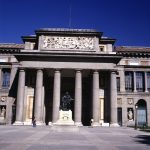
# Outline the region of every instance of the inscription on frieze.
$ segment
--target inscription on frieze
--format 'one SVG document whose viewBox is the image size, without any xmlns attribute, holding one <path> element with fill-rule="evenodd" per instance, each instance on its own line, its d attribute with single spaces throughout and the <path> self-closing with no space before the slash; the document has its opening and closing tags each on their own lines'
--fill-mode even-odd
<svg viewBox="0 0 150 150">
<path fill-rule="evenodd" d="M 74 49 L 85 50 L 83 49 L 88 50 L 93 50 L 94 48 L 94 38 L 88 37 L 58 37 L 54 36 L 48 37 L 50 36 L 44 36 L 42 39 L 42 48 L 45 49 Z"/>
</svg>

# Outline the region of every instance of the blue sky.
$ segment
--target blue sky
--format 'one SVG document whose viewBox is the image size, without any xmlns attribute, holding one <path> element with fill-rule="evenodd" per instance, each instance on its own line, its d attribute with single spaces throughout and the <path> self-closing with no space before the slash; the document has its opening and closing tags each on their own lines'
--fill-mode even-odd
<svg viewBox="0 0 150 150">
<path fill-rule="evenodd" d="M 34 34 L 34 30 L 41 28 L 69 28 L 69 21 L 70 3 L 72 7 L 71 19 L 71 28 L 80 28 L 95 29 L 103 33 L 103 35 L 117 39 L 116 45 L 133 46 L 150 46 L 150 0 L 0 0 L 0 43 L 5 43 L 9 42 L 18 43 L 22 43 L 21 36 Z"/>
</svg>

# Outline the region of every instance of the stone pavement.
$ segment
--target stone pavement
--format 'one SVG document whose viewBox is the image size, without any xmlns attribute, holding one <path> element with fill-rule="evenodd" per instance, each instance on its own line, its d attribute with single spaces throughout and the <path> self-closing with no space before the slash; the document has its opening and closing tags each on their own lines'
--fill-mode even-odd
<svg viewBox="0 0 150 150">
<path fill-rule="evenodd" d="M 60 127 L 56 126 L 51 127 L 49 126 L 43 126 L 34 128 L 30 126 L 0 126 L 0 150 L 135 150 L 150 150 L 150 134 L 132 129 L 133 128 L 120 127 L 116 128 L 102 127 L 94 127 L 96 128 L 88 127 L 78 127 L 64 126 Z"/>
</svg>

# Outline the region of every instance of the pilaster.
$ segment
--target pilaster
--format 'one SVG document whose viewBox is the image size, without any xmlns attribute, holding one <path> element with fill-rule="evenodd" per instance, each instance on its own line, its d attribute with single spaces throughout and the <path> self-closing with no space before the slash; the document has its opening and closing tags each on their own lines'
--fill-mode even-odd
<svg viewBox="0 0 150 150">
<path fill-rule="evenodd" d="M 125 92 L 125 74 L 123 68 L 121 68 L 120 72 L 119 70 L 120 76 L 120 92 Z"/>
<path fill-rule="evenodd" d="M 147 83 L 147 72 L 144 72 L 144 76 L 145 88 L 145 92 L 148 92 Z"/>
<path fill-rule="evenodd" d="M 134 84 L 134 92 L 137 92 L 136 85 L 136 72 L 134 70 L 133 74 Z"/>
</svg>

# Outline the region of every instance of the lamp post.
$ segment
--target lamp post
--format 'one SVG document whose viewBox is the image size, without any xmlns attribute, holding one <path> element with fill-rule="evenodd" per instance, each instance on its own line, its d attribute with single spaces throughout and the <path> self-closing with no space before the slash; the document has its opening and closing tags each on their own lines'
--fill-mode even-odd
<svg viewBox="0 0 150 150">
<path fill-rule="evenodd" d="M 135 107 L 135 130 L 137 130 L 137 114 L 138 104 L 136 102 Z"/>
</svg>

